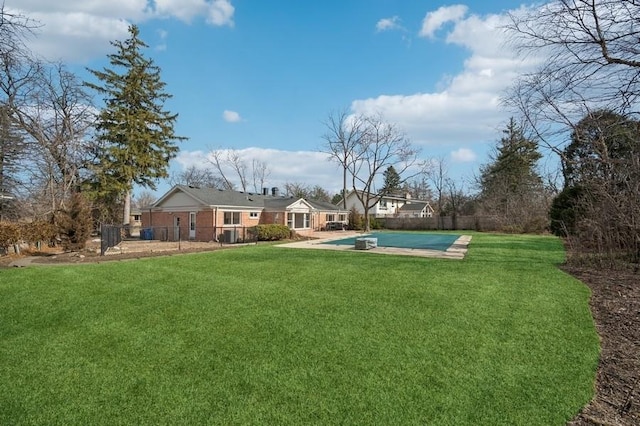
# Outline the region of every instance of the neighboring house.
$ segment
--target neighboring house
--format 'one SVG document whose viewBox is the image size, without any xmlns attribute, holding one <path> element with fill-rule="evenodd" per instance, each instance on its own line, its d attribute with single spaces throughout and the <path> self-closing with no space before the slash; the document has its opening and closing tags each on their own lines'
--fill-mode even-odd
<svg viewBox="0 0 640 426">
<path fill-rule="evenodd" d="M 409 193 L 401 195 L 393 194 L 386 195 L 382 197 L 369 208 L 369 214 L 374 217 L 380 218 L 389 217 L 433 217 L 434 210 L 427 201 L 421 200 L 413 200 Z M 349 211 L 354 208 L 359 214 L 364 214 L 364 208 L 355 191 L 350 191 L 346 197 L 346 206 Z M 357 193 L 363 194 L 362 190 Z"/>
<path fill-rule="evenodd" d="M 422 218 L 433 217 L 434 211 L 429 202 L 423 201 L 411 200 L 406 203 L 399 209 L 397 217 L 415 217 Z"/>
<path fill-rule="evenodd" d="M 138 236 L 140 231 L 141 225 L 142 227 L 141 213 L 140 209 L 136 208 L 131 208 L 130 214 L 129 231 L 131 236 Z"/>
<path fill-rule="evenodd" d="M 198 188 L 182 185 L 176 185 L 149 207 L 142 210 L 142 228 L 164 230 L 172 235 L 162 235 L 153 239 L 188 239 L 198 241 L 236 241 L 241 238 L 245 229 L 260 224 L 282 224 L 302 235 L 307 235 L 315 231 L 324 229 L 327 222 L 339 217 L 346 220 L 348 213 L 331 204 L 300 198 L 284 197 L 279 195 L 277 188 L 272 188 L 270 193 L 266 187 L 260 194 L 207 188 Z"/>
</svg>

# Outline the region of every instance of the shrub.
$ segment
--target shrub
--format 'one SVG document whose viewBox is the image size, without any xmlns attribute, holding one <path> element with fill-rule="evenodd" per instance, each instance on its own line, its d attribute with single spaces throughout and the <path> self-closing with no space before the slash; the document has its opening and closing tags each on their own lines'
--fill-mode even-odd
<svg viewBox="0 0 640 426">
<path fill-rule="evenodd" d="M 81 193 L 75 193 L 72 198 L 68 209 L 59 211 L 54 219 L 62 239 L 62 245 L 65 250 L 80 250 L 85 248 L 87 240 L 90 238 L 93 228 L 93 223 L 90 205 Z"/>
<path fill-rule="evenodd" d="M 357 212 L 357 211 L 354 206 L 350 211 L 349 214 L 349 229 L 356 230 L 362 230 L 364 227 L 364 220 L 363 215 Z"/>
<path fill-rule="evenodd" d="M 551 232 L 558 236 L 565 237 L 576 234 L 578 221 L 584 216 L 584 211 L 580 204 L 584 196 L 584 191 L 579 187 L 570 187 L 565 189 L 553 199 L 549 214 Z"/>
<path fill-rule="evenodd" d="M 49 243 L 54 240 L 56 233 L 56 227 L 50 222 L 40 220 L 33 222 L 22 224 L 22 238 L 30 245 L 38 245 L 43 242 Z"/>
<path fill-rule="evenodd" d="M 383 228 L 382 223 L 380 220 L 373 216 L 370 216 L 370 228 L 373 229 L 381 229 Z"/>
<path fill-rule="evenodd" d="M 21 226 L 17 223 L 2 221 L 0 224 L 0 247 L 5 253 L 8 252 L 9 247 L 19 243 L 22 237 L 21 234 Z"/>
<path fill-rule="evenodd" d="M 258 225 L 250 229 L 254 235 L 257 240 L 262 241 L 275 241 L 280 240 L 287 239 L 291 237 L 291 231 L 286 225 L 274 224 L 265 224 L 263 225 Z"/>
<path fill-rule="evenodd" d="M 524 233 L 524 229 L 521 225 L 513 224 L 509 224 L 507 225 L 503 225 L 500 229 L 501 232 L 508 234 L 520 234 Z"/>
</svg>

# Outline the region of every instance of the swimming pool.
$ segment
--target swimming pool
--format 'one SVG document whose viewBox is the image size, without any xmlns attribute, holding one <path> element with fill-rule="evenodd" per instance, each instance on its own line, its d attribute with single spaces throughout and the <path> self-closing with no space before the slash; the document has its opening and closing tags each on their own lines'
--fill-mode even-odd
<svg viewBox="0 0 640 426">
<path fill-rule="evenodd" d="M 377 238 L 377 245 L 380 247 L 388 247 L 445 251 L 461 236 L 454 234 L 423 233 L 415 232 L 388 232 L 374 232 L 337 240 L 326 241 L 321 244 L 340 245 L 355 245 L 355 240 L 359 238 Z"/>
</svg>

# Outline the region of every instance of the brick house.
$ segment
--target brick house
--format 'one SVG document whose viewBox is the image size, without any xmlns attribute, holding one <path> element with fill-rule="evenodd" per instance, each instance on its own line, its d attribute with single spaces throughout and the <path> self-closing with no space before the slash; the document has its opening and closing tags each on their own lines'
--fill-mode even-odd
<svg viewBox="0 0 640 426">
<path fill-rule="evenodd" d="M 323 230 L 328 222 L 339 220 L 346 221 L 348 213 L 330 203 L 280 196 L 277 188 L 263 189 L 262 193 L 254 193 L 224 190 L 213 188 L 199 188 L 182 185 L 176 185 L 149 207 L 141 209 L 142 230 L 141 237 L 146 239 L 210 241 L 234 242 L 245 239 L 247 229 L 259 224 L 279 224 L 286 225 L 300 235 L 307 235 L 315 231 Z"/>
</svg>

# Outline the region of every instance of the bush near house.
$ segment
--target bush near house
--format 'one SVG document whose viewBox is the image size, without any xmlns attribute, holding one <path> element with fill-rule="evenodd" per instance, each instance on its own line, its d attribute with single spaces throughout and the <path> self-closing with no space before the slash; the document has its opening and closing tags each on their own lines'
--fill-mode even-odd
<svg viewBox="0 0 640 426">
<path fill-rule="evenodd" d="M 36 245 L 38 249 L 41 243 L 49 244 L 56 237 L 56 229 L 54 225 L 45 221 L 37 221 L 21 223 L 2 221 L 0 224 L 0 250 L 6 253 L 11 245 L 17 245 L 22 243 L 26 243 L 30 246 Z"/>
<path fill-rule="evenodd" d="M 11 246 L 20 242 L 21 238 L 21 231 L 20 226 L 18 223 L 3 221 L 0 224 L 0 248 L 5 254 Z"/>
<path fill-rule="evenodd" d="M 31 246 L 35 244 L 38 248 L 41 243 L 49 244 L 55 239 L 57 232 L 56 227 L 50 222 L 40 220 L 33 222 L 22 224 L 21 229 L 21 236 L 23 240 Z"/>
<path fill-rule="evenodd" d="M 278 224 L 266 224 L 264 225 L 258 225 L 250 229 L 255 236 L 258 241 L 276 241 L 291 238 L 292 232 L 287 226 Z"/>
</svg>

